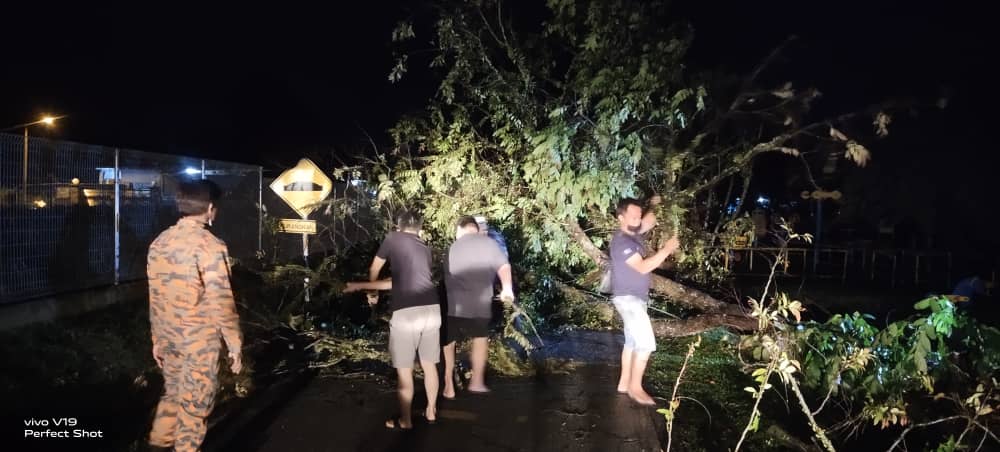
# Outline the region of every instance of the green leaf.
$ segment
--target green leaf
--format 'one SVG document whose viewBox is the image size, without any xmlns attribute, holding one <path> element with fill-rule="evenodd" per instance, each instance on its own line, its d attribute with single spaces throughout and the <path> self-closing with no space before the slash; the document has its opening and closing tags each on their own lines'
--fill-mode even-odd
<svg viewBox="0 0 1000 452">
<path fill-rule="evenodd" d="M 953 435 L 949 435 L 949 437 L 947 441 L 939 445 L 935 450 L 935 452 L 954 452 L 957 448 L 957 444 L 955 439 Z"/>
<path fill-rule="evenodd" d="M 928 369 L 926 361 L 926 354 L 922 352 L 915 352 L 913 360 L 916 367 L 919 372 L 925 374 L 927 373 Z"/>
<path fill-rule="evenodd" d="M 931 347 L 930 340 L 925 333 L 922 332 L 917 335 L 918 347 L 921 350 L 926 353 L 931 351 Z"/>
</svg>

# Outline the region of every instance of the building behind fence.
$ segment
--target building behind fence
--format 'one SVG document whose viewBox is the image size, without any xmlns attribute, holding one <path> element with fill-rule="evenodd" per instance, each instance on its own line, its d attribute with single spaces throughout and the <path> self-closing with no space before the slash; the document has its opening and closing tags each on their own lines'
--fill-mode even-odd
<svg viewBox="0 0 1000 452">
<path fill-rule="evenodd" d="M 225 194 L 213 232 L 226 242 L 232 255 L 239 259 L 251 259 L 262 249 L 261 224 L 262 168 L 258 166 L 115 148 L 0 133 L 0 304 L 74 291 L 145 279 L 145 260 L 149 242 L 178 219 L 175 203 L 176 190 L 181 181 L 201 178 L 210 179 L 222 186 Z"/>
</svg>

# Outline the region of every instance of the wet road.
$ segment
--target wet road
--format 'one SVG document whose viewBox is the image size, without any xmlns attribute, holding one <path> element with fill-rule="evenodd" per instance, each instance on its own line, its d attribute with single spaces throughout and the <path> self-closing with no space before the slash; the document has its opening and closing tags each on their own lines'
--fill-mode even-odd
<svg viewBox="0 0 1000 452">
<path fill-rule="evenodd" d="M 651 408 L 641 408 L 615 392 L 618 368 L 612 364 L 620 353 L 620 338 L 611 333 L 577 333 L 567 335 L 543 351 L 550 356 L 587 360 L 566 374 L 549 374 L 520 378 L 492 378 L 488 380 L 493 392 L 485 396 L 460 392 L 455 400 L 439 400 L 438 423 L 429 426 L 419 415 L 426 403 L 419 390 L 415 402 L 414 430 L 405 432 L 386 429 L 382 423 L 397 411 L 392 383 L 357 379 L 317 378 L 284 405 L 271 423 L 258 431 L 248 432 L 237 449 L 263 452 L 310 451 L 658 451 L 663 427 L 662 417 Z M 416 388 L 423 389 L 419 379 Z"/>
</svg>

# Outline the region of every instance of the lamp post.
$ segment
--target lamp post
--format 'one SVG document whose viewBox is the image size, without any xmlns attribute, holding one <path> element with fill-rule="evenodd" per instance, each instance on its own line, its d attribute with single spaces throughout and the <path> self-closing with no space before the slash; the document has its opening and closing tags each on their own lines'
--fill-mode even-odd
<svg viewBox="0 0 1000 452">
<path fill-rule="evenodd" d="M 29 129 L 32 126 L 42 124 L 48 127 L 52 127 L 56 120 L 64 118 L 66 116 L 44 116 L 36 121 L 18 125 L 1 130 L 4 131 L 23 128 L 23 144 L 22 187 L 22 195 L 23 199 L 27 200 L 28 172 Z"/>
</svg>

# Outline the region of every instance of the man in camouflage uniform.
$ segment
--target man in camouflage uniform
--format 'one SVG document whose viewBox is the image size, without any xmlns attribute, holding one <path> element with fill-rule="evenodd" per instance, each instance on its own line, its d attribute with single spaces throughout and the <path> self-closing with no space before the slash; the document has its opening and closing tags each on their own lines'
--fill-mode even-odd
<svg viewBox="0 0 1000 452">
<path fill-rule="evenodd" d="M 165 391 L 160 400 L 149 438 L 150 445 L 157 447 L 174 447 L 176 451 L 198 451 L 206 432 L 206 419 L 212 410 L 217 390 L 222 338 L 232 360 L 231 370 L 238 374 L 242 366 L 241 356 L 242 336 L 230 282 L 227 246 L 207 229 L 215 218 L 217 201 L 222 193 L 216 185 L 206 180 L 181 184 L 177 196 L 177 205 L 182 217 L 177 223 L 160 234 L 150 245 L 147 264 L 153 356 L 163 372 Z"/>
</svg>

